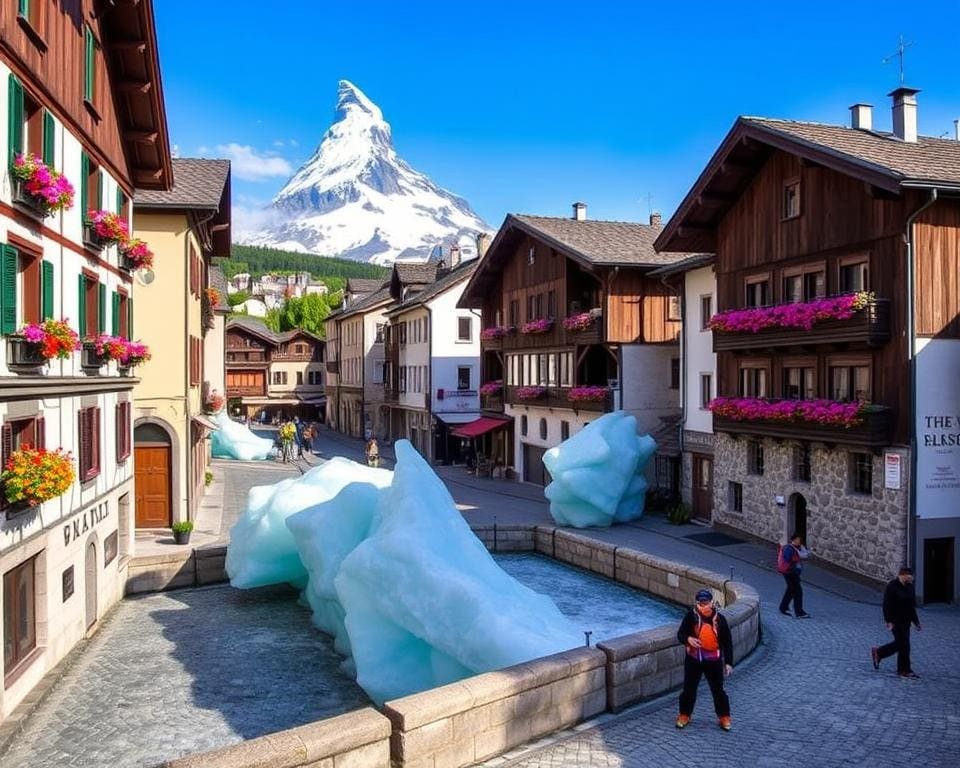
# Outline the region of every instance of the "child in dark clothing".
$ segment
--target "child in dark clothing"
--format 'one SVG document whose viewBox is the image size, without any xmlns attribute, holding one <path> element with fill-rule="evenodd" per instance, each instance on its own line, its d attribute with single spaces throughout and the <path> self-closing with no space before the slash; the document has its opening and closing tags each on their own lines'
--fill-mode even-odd
<svg viewBox="0 0 960 768">
<path fill-rule="evenodd" d="M 684 673 L 684 683 L 679 702 L 679 713 L 675 726 L 680 730 L 689 724 L 695 704 L 700 677 L 706 677 L 711 690 L 719 726 L 727 732 L 731 729 L 730 705 L 728 697 L 724 690 L 724 678 L 732 673 L 733 650 L 731 633 L 726 618 L 717 610 L 711 591 L 704 589 L 697 593 L 695 607 L 688 612 L 682 621 L 677 636 L 686 651 Z"/>
</svg>

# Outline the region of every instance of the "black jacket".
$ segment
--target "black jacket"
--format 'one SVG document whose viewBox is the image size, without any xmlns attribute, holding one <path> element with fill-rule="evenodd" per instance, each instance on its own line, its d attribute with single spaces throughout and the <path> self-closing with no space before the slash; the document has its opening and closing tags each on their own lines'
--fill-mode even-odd
<svg viewBox="0 0 960 768">
<path fill-rule="evenodd" d="M 916 608 L 915 588 L 913 584 L 906 585 L 901 583 L 899 578 L 895 578 L 886 586 L 883 602 L 883 614 L 885 622 L 893 624 L 919 624 Z"/>
<path fill-rule="evenodd" d="M 717 632 L 722 662 L 733 666 L 733 650 L 732 637 L 727 620 L 718 610 Z M 680 625 L 677 635 L 678 641 L 686 648 L 688 638 L 695 634 L 698 613 L 695 609 L 691 608 L 684 617 Z"/>
</svg>

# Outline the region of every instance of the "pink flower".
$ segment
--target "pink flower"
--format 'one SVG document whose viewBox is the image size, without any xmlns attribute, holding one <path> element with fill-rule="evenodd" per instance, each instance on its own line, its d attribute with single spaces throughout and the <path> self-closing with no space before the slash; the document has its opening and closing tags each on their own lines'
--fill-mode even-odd
<svg viewBox="0 0 960 768">
<path fill-rule="evenodd" d="M 136 269 L 149 268 L 153 266 L 153 254 L 146 242 L 138 238 L 133 238 L 120 244 L 120 251 L 126 258 L 130 260 Z"/>
<path fill-rule="evenodd" d="M 482 330 L 480 335 L 482 340 L 490 341 L 500 339 L 516 331 L 515 326 L 490 326 Z"/>
<path fill-rule="evenodd" d="M 583 386 L 570 389 L 568 395 L 568 400 L 575 402 L 602 402 L 606 399 L 609 389 L 603 386 Z"/>
<path fill-rule="evenodd" d="M 598 320 L 599 315 L 588 311 L 564 318 L 563 323 L 563 327 L 567 330 L 581 331 L 585 330 L 594 324 Z"/>
<path fill-rule="evenodd" d="M 518 389 L 516 393 L 518 399 L 527 400 L 537 399 L 543 396 L 546 392 L 546 387 L 540 386 L 525 386 Z"/>
<path fill-rule="evenodd" d="M 73 204 L 74 188 L 65 176 L 49 168 L 35 155 L 17 154 L 13 164 L 13 175 L 22 182 L 27 193 L 36 198 L 47 214 L 71 208 Z"/>
<path fill-rule="evenodd" d="M 554 322 L 553 318 L 543 318 L 528 322 L 521 326 L 521 333 L 526 334 L 534 334 L 547 333 L 553 328 Z"/>
<path fill-rule="evenodd" d="M 817 299 L 809 302 L 793 303 L 773 306 L 730 310 L 718 313 L 710 321 L 710 328 L 715 331 L 732 333 L 743 332 L 757 333 L 768 328 L 794 328 L 811 330 L 816 323 L 826 320 L 847 320 L 874 300 L 873 293 L 859 292 L 836 297 Z"/>
<path fill-rule="evenodd" d="M 501 392 L 503 385 L 502 380 L 488 381 L 480 386 L 479 392 L 481 395 L 486 396 L 497 394 Z"/>
<path fill-rule="evenodd" d="M 830 426 L 851 427 L 861 423 L 869 404 L 863 401 L 841 402 L 823 399 L 803 400 L 770 400 L 759 398 L 739 398 L 719 397 L 712 400 L 708 407 L 715 415 L 735 421 L 763 421 L 816 423 Z"/>
</svg>

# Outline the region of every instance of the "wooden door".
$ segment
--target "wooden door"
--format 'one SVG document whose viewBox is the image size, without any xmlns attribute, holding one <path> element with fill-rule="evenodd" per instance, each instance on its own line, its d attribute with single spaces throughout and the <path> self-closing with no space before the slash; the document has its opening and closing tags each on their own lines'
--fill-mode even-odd
<svg viewBox="0 0 960 768">
<path fill-rule="evenodd" d="M 98 603 L 97 596 L 97 569 L 96 544 L 91 541 L 87 546 L 85 556 L 85 600 L 86 628 L 90 629 L 97 620 Z"/>
<path fill-rule="evenodd" d="M 697 518 L 709 522 L 712 516 L 713 484 L 712 457 L 700 454 L 692 454 L 693 474 L 693 487 L 692 491 L 693 515 Z"/>
<path fill-rule="evenodd" d="M 954 595 L 954 560 L 955 538 L 947 538 L 925 539 L 924 544 L 924 603 L 952 603 Z"/>
<path fill-rule="evenodd" d="M 524 477 L 524 481 L 544 486 L 550 481 L 549 475 L 543 463 L 543 457 L 547 449 L 529 444 L 523 444 L 524 466 L 523 473 Z"/>
<path fill-rule="evenodd" d="M 141 528 L 169 527 L 172 521 L 171 508 L 170 473 L 170 446 L 135 446 L 135 448 L 135 481 L 136 527 Z"/>
</svg>

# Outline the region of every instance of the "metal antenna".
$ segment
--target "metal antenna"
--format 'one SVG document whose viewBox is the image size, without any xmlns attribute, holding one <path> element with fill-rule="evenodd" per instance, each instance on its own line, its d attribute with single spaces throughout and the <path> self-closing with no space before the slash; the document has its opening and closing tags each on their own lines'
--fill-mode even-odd
<svg viewBox="0 0 960 768">
<path fill-rule="evenodd" d="M 906 49 L 913 45 L 913 41 L 905 41 L 901 33 L 899 40 L 897 51 L 883 58 L 880 62 L 884 65 L 888 64 L 895 58 L 899 58 L 899 77 L 900 85 L 903 86 L 904 82 L 904 57 Z"/>
<path fill-rule="evenodd" d="M 648 216 L 652 215 L 653 211 L 652 202 L 653 204 L 654 197 L 653 193 L 649 193 L 642 199 L 646 200 L 648 209 Z"/>
</svg>

